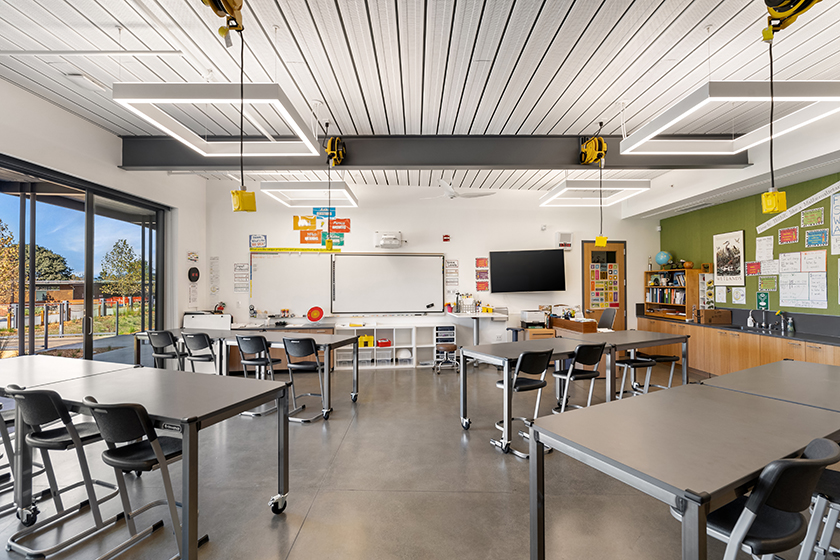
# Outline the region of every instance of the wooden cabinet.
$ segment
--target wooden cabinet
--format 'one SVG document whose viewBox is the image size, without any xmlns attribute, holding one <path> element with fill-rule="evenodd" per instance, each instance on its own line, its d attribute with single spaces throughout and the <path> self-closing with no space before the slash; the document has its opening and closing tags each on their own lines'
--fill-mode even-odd
<svg viewBox="0 0 840 560">
<path fill-rule="evenodd" d="M 552 329 L 525 329 L 526 339 L 529 340 L 541 339 L 552 338 L 556 337 L 555 329 L 551 328 Z"/>
<path fill-rule="evenodd" d="M 793 340 L 778 337 L 765 336 L 761 337 L 761 365 L 771 363 L 787 359 L 805 361 L 806 357 L 805 343 L 801 341 Z"/>
<path fill-rule="evenodd" d="M 730 346 L 728 332 L 722 329 L 709 329 L 704 338 L 703 351 L 705 356 L 703 360 L 705 365 L 704 371 L 713 375 L 721 375 L 728 372 L 728 368 L 724 369 L 726 366 L 726 361 L 724 353 L 729 351 Z"/>
<path fill-rule="evenodd" d="M 840 365 L 840 347 L 809 342 L 805 342 L 805 361 L 812 363 L 831 365 Z"/>
<path fill-rule="evenodd" d="M 688 344 L 689 360 L 689 367 L 695 369 L 703 371 L 707 371 L 706 363 L 705 342 L 706 335 L 714 331 L 707 328 L 692 324 L 687 324 L 687 334 L 690 336 Z"/>
<path fill-rule="evenodd" d="M 758 335 L 741 332 L 735 332 L 732 331 L 724 333 L 728 335 L 728 345 L 725 352 L 721 357 L 723 362 L 721 365 L 724 373 L 728 373 L 754 367 L 761 365 L 761 346 L 763 337 Z"/>
</svg>

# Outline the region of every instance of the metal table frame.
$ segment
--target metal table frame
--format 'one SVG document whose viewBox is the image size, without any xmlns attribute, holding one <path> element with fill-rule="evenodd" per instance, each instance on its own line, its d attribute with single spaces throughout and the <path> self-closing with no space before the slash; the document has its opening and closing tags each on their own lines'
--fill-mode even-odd
<svg viewBox="0 0 840 560">
<path fill-rule="evenodd" d="M 554 350 L 552 357 L 555 362 L 555 371 L 560 371 L 560 361 L 573 355 L 578 342 L 557 338 L 532 340 L 513 343 L 503 343 L 461 348 L 460 359 L 460 412 L 461 424 L 464 429 L 469 429 L 471 422 L 467 415 L 467 387 L 466 364 L 467 358 L 471 358 L 503 368 L 503 405 L 502 436 L 498 442 L 492 442 L 505 453 L 509 452 L 511 439 L 512 391 L 511 384 L 512 362 L 516 361 L 521 353 L 527 351 L 543 351 L 550 348 Z"/>
<path fill-rule="evenodd" d="M 278 460 L 277 466 L 278 494 L 272 497 L 271 502 L 284 509 L 289 489 L 288 434 L 288 417 L 287 384 L 283 382 L 264 382 L 273 384 L 271 388 L 252 386 L 255 390 L 249 398 L 232 402 L 202 415 L 181 418 L 174 416 L 161 416 L 155 413 L 155 403 L 139 402 L 147 408 L 156 428 L 178 431 L 182 434 L 182 526 L 183 560 L 198 558 L 198 453 L 199 431 L 265 403 L 275 401 L 278 409 L 277 424 Z M 57 391 L 71 411 L 86 412 L 87 408 L 82 401 L 89 394 L 96 395 L 96 382 L 111 384 L 120 377 L 118 384 L 124 387 L 125 395 L 117 397 L 112 391 L 107 393 L 109 402 L 137 402 L 130 381 L 144 375 L 157 376 L 160 383 L 165 384 L 166 380 L 191 384 L 198 380 L 202 382 L 203 374 L 196 374 L 151 368 L 132 368 L 128 371 L 122 369 L 38 385 Z M 27 429 L 18 408 L 16 417 L 15 498 L 19 508 L 31 507 L 32 491 L 32 450 L 25 442 Z M 215 379 L 211 376 L 205 379 Z"/>
</svg>

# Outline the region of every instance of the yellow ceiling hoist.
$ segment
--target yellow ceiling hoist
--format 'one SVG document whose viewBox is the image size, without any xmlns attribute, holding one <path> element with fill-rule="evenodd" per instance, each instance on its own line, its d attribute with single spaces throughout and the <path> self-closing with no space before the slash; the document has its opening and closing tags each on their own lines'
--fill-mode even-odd
<svg viewBox="0 0 840 560">
<path fill-rule="evenodd" d="M 796 21 L 797 17 L 807 11 L 821 0 L 764 0 L 769 14 L 768 19 L 768 27 L 762 31 L 763 40 L 766 42 L 772 42 L 775 32 L 779 31 L 786 28 Z"/>
<path fill-rule="evenodd" d="M 608 147 L 606 141 L 600 136 L 603 126 L 603 122 L 599 122 L 599 129 L 596 134 L 588 139 L 582 139 L 580 146 L 580 163 L 584 165 L 595 163 L 599 164 L 599 200 L 600 222 L 600 234 L 596 236 L 595 247 L 606 247 L 608 237 L 603 234 L 603 207 L 602 194 L 603 172 L 604 158 L 607 152 Z"/>
<path fill-rule="evenodd" d="M 326 141 L 325 151 L 327 154 L 331 166 L 336 166 L 341 164 L 346 154 L 345 142 L 339 137 L 331 137 Z"/>
<path fill-rule="evenodd" d="M 226 25 L 219 28 L 218 32 L 225 40 L 227 47 L 233 46 L 229 34 L 230 31 L 243 31 L 241 11 L 243 4 L 243 0 L 202 0 L 203 3 L 211 8 L 217 16 L 226 18 Z"/>
</svg>

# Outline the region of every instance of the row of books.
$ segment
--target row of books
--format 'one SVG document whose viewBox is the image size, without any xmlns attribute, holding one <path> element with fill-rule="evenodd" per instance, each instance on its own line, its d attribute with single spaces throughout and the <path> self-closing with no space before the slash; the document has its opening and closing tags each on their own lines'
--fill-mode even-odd
<svg viewBox="0 0 840 560">
<path fill-rule="evenodd" d="M 681 289 L 672 288 L 670 289 L 647 289 L 646 302 L 651 303 L 663 303 L 685 305 L 685 291 Z"/>
</svg>

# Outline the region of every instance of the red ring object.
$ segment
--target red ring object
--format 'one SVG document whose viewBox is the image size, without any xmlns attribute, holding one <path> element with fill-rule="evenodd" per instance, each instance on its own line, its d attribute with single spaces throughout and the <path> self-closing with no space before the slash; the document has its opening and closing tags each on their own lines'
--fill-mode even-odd
<svg viewBox="0 0 840 560">
<path fill-rule="evenodd" d="M 321 320 L 324 316 L 324 312 L 322 308 L 315 306 L 310 309 L 307 313 L 307 319 L 311 322 L 317 322 Z"/>
</svg>

